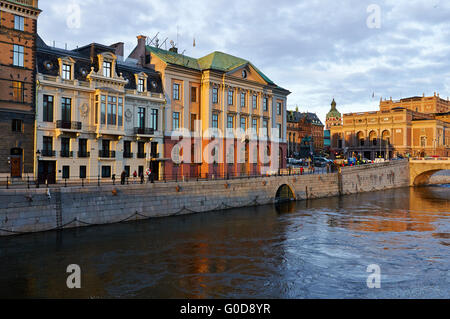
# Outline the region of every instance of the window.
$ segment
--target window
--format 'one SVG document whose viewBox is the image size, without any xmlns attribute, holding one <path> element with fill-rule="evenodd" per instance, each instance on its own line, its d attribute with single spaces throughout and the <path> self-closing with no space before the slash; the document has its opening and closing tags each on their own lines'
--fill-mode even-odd
<svg viewBox="0 0 450 319">
<path fill-rule="evenodd" d="M 103 95 L 101 97 L 101 124 L 106 124 L 106 97 L 107 96 Z"/>
<path fill-rule="evenodd" d="M 242 92 L 240 96 L 240 103 L 241 107 L 245 107 L 246 103 L 245 102 L 246 97 L 246 93 Z"/>
<path fill-rule="evenodd" d="M 228 90 L 228 105 L 233 105 L 233 92 L 232 90 Z"/>
<path fill-rule="evenodd" d="M 107 77 L 111 77 L 111 62 L 103 62 L 103 76 Z"/>
<path fill-rule="evenodd" d="M 212 91 L 212 102 L 213 104 L 217 104 L 218 102 L 218 88 L 213 88 Z"/>
<path fill-rule="evenodd" d="M 23 82 L 15 81 L 12 82 L 13 94 L 13 101 L 18 102 L 24 102 L 24 86 Z"/>
<path fill-rule="evenodd" d="M 277 124 L 277 126 L 279 133 L 279 137 L 281 140 L 282 136 L 282 128 L 281 124 Z"/>
<path fill-rule="evenodd" d="M 107 124 L 110 125 L 116 125 L 117 107 L 117 97 L 109 96 L 108 97 L 108 112 L 107 117 L 108 119 Z"/>
<path fill-rule="evenodd" d="M 53 96 L 45 95 L 44 94 L 43 101 L 43 121 L 46 122 L 53 122 L 53 107 L 54 105 L 53 100 Z"/>
<path fill-rule="evenodd" d="M 19 45 L 14 45 L 13 48 L 13 65 L 16 66 L 23 67 L 24 65 L 24 47 Z"/>
<path fill-rule="evenodd" d="M 176 83 L 174 83 L 173 86 L 173 99 L 176 100 L 180 100 L 180 94 L 179 96 L 180 90 L 180 84 Z"/>
<path fill-rule="evenodd" d="M 118 110 L 117 114 L 118 122 L 118 126 L 122 126 L 123 124 L 123 98 L 119 97 L 118 100 Z"/>
<path fill-rule="evenodd" d="M 86 166 L 80 166 L 79 169 L 79 178 L 81 179 L 85 179 L 86 177 Z"/>
<path fill-rule="evenodd" d="M 264 131 L 265 136 L 269 136 L 268 125 L 268 120 L 264 119 L 263 121 L 263 125 Z"/>
<path fill-rule="evenodd" d="M 253 109 L 256 109 L 257 107 L 257 95 L 253 95 L 252 98 L 252 103 Z"/>
<path fill-rule="evenodd" d="M 156 132 L 158 129 L 158 109 L 152 109 L 151 112 L 150 124 L 150 128 L 154 129 Z"/>
<path fill-rule="evenodd" d="M 263 111 L 268 111 L 268 98 L 265 97 L 263 100 Z"/>
<path fill-rule="evenodd" d="M 78 152 L 78 156 L 81 157 L 87 157 L 87 139 L 82 139 L 80 138 L 78 142 L 79 151 Z"/>
<path fill-rule="evenodd" d="M 277 114 L 280 115 L 281 115 L 282 103 L 278 102 L 277 103 Z"/>
<path fill-rule="evenodd" d="M 52 142 L 53 138 L 48 136 L 44 136 L 43 139 L 43 150 L 46 151 L 51 151 L 52 149 Z"/>
<path fill-rule="evenodd" d="M 228 115 L 227 120 L 227 128 L 233 129 L 234 127 L 234 116 L 232 115 Z"/>
<path fill-rule="evenodd" d="M 69 98 L 64 98 L 63 96 L 61 106 L 62 114 L 61 112 L 62 118 L 61 116 L 62 121 L 69 122 L 71 121 L 71 99 Z"/>
<path fill-rule="evenodd" d="M 252 121 L 252 128 L 255 130 L 259 129 L 258 128 L 258 123 L 257 125 L 258 121 L 258 120 L 257 118 L 253 118 Z"/>
<path fill-rule="evenodd" d="M 241 125 L 241 129 L 245 131 L 246 129 L 246 119 L 245 117 L 241 117 L 240 119 Z"/>
<path fill-rule="evenodd" d="M 68 80 L 72 79 L 71 78 L 71 65 L 65 64 L 63 64 L 62 67 L 62 78 Z"/>
<path fill-rule="evenodd" d="M 24 31 L 24 17 L 16 15 L 14 17 L 14 28 L 15 30 Z"/>
<path fill-rule="evenodd" d="M 421 138 L 421 147 L 426 147 L 426 144 L 427 140 L 426 136 L 421 136 L 420 140 Z"/>
<path fill-rule="evenodd" d="M 111 176 L 111 166 L 102 166 L 101 170 L 102 172 L 102 178 L 110 178 Z"/>
<path fill-rule="evenodd" d="M 70 177 L 70 166 L 63 166 L 62 169 L 62 175 L 63 173 L 62 178 L 65 179 L 69 179 Z"/>
<path fill-rule="evenodd" d="M 197 118 L 197 115 L 195 114 L 191 114 L 191 132 L 194 132 L 195 130 L 195 122 Z"/>
<path fill-rule="evenodd" d="M 218 115 L 217 113 L 213 113 L 212 116 L 212 128 L 218 128 Z"/>
<path fill-rule="evenodd" d="M 193 103 L 197 102 L 197 88 L 195 87 L 191 87 L 191 102 L 195 102 Z"/>
<path fill-rule="evenodd" d="M 138 152 L 137 157 L 140 158 L 144 158 L 146 157 L 145 148 L 145 142 L 138 142 Z"/>
<path fill-rule="evenodd" d="M 144 79 L 139 79 L 138 82 L 138 92 L 144 92 L 145 90 L 145 88 Z"/>
<path fill-rule="evenodd" d="M 138 125 L 141 129 L 145 128 L 145 108 L 141 107 L 139 107 L 138 110 Z"/>
<path fill-rule="evenodd" d="M 61 157 L 69 157 L 70 155 L 70 138 L 63 138 L 65 137 L 61 138 L 61 154 L 60 152 Z"/>
<path fill-rule="evenodd" d="M 181 113 L 177 112 L 173 112 L 173 125 L 172 129 L 175 130 L 179 129 L 180 127 L 179 118 L 179 114 Z"/>
<path fill-rule="evenodd" d="M 13 119 L 12 122 L 12 131 L 15 132 L 22 132 L 23 130 L 23 121 L 18 119 Z"/>
<path fill-rule="evenodd" d="M 124 141 L 124 152 L 123 157 L 126 158 L 132 158 L 131 147 L 131 141 Z"/>
</svg>

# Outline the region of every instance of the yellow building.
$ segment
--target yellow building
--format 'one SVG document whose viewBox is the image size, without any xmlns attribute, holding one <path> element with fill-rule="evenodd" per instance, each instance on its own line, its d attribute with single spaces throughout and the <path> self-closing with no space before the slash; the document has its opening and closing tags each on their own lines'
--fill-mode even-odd
<svg viewBox="0 0 450 319">
<path fill-rule="evenodd" d="M 342 125 L 330 127 L 331 135 L 331 148 L 336 152 L 340 152 L 349 156 L 358 155 L 372 160 L 379 157 L 388 159 L 399 155 L 404 156 L 450 156 L 450 102 L 436 95 L 432 97 L 414 97 L 402 99 L 398 101 L 388 100 L 380 101 L 380 111 L 344 114 Z"/>
<path fill-rule="evenodd" d="M 171 154 L 177 142 L 171 139 L 172 132 L 183 129 L 202 137 L 201 155 L 210 140 L 205 133 L 212 129 L 223 131 L 240 128 L 246 131 L 253 128 L 257 133 L 258 141 L 264 136 L 270 139 L 277 138 L 280 167 L 286 167 L 286 108 L 289 91 L 279 87 L 249 61 L 220 52 L 214 52 L 204 57 L 197 59 L 178 53 L 178 49 L 174 46 L 167 51 L 155 46 L 147 45 L 146 37 L 138 35 L 138 44 L 128 58 L 139 62 L 142 66 L 158 71 L 161 75 L 167 102 L 164 115 L 165 123 L 164 142 L 165 154 Z M 237 149 L 229 150 L 225 148 L 218 153 L 227 155 L 226 159 L 220 158 L 215 163 L 207 163 L 204 158 L 199 161 L 198 154 L 180 164 L 169 161 L 165 162 L 166 176 L 195 177 L 212 175 L 219 176 L 229 174 L 230 176 L 256 174 L 260 172 L 261 164 L 248 159 L 255 155 L 249 155 L 252 151 L 246 146 L 244 164 L 236 159 Z M 272 133 L 272 129 L 276 129 L 278 133 Z"/>
</svg>

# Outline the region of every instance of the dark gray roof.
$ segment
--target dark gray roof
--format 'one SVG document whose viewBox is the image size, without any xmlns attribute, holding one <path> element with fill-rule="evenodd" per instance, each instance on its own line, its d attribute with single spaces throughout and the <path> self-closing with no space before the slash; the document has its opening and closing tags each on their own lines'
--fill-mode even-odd
<svg viewBox="0 0 450 319">
<path fill-rule="evenodd" d="M 69 57 L 75 60 L 74 72 L 76 80 L 86 81 L 86 77 L 90 72 L 92 67 L 98 72 L 98 59 L 97 55 L 104 52 L 110 52 L 114 53 L 114 48 L 100 44 L 93 43 L 83 47 L 72 50 L 66 50 L 49 46 L 38 36 L 36 44 L 36 64 L 37 72 L 43 74 L 57 76 L 59 72 L 58 58 Z M 157 93 L 163 93 L 160 74 L 153 70 L 141 67 L 132 63 L 117 61 L 116 66 L 116 73 L 121 75 L 129 81 L 125 86 L 126 89 L 136 89 L 135 74 L 143 72 L 148 76 L 147 88 L 150 92 Z M 156 89 L 151 83 L 156 81 Z"/>
<path fill-rule="evenodd" d="M 305 117 L 307 122 L 317 125 L 322 125 L 323 127 L 323 124 L 315 113 L 305 112 L 291 111 L 287 111 L 287 121 L 289 122 L 293 122 L 297 123 Z"/>
</svg>

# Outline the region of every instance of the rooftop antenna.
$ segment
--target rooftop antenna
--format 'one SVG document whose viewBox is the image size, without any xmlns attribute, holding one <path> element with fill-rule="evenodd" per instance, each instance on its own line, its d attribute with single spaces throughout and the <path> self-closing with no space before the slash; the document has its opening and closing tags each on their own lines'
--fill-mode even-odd
<svg viewBox="0 0 450 319">
<path fill-rule="evenodd" d="M 156 40 L 159 34 L 159 32 L 157 32 L 157 33 L 152 39 L 148 39 L 147 41 L 147 45 L 152 45 L 157 47 L 159 46 L 155 45 L 154 41 Z"/>
<path fill-rule="evenodd" d="M 165 45 L 165 49 L 167 50 L 167 46 L 166 41 L 168 40 L 167 36 L 166 38 L 162 43 L 160 46 L 161 48 L 164 44 Z"/>
</svg>

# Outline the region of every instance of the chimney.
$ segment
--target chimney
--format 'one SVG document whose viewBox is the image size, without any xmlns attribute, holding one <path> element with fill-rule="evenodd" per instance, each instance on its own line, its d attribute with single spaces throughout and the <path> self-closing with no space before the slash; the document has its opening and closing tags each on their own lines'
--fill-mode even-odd
<svg viewBox="0 0 450 319">
<path fill-rule="evenodd" d="M 123 42 L 120 42 L 110 45 L 110 47 L 114 48 L 115 52 L 115 56 L 116 55 L 123 58 L 124 54 L 124 44 Z"/>
<path fill-rule="evenodd" d="M 144 66 L 145 64 L 146 45 L 146 41 L 147 37 L 143 35 L 139 35 L 138 37 L 137 35 L 138 44 L 136 50 L 136 52 L 138 57 L 138 61 L 139 61 L 141 66 Z"/>
</svg>

